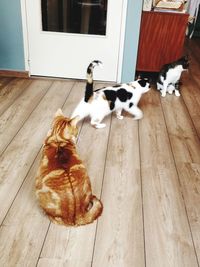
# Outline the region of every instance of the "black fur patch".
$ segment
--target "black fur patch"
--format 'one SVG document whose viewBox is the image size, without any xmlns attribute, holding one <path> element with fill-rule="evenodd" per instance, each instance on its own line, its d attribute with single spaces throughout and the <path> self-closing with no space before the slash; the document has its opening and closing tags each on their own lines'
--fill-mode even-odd
<svg viewBox="0 0 200 267">
<path fill-rule="evenodd" d="M 143 87 L 145 87 L 147 82 L 147 81 L 148 80 L 142 79 L 137 82 Z"/>
<path fill-rule="evenodd" d="M 112 90 L 105 90 L 104 93 L 106 97 L 107 100 L 110 101 L 114 102 L 116 100 L 117 94 L 116 96 L 116 91 Z"/>
<path fill-rule="evenodd" d="M 117 95 L 117 96 L 121 102 L 125 102 L 132 97 L 132 93 L 128 92 L 126 89 L 122 88 L 116 91 Z"/>
<path fill-rule="evenodd" d="M 100 64 L 101 63 L 102 65 L 102 62 L 98 60 L 94 60 L 93 63 Z"/>
<path fill-rule="evenodd" d="M 131 101 L 129 104 L 129 108 L 130 108 L 134 105 L 133 104 Z"/>
<path fill-rule="evenodd" d="M 87 69 L 87 74 L 91 74 L 92 70 L 91 67 L 93 66 L 89 66 Z"/>
<path fill-rule="evenodd" d="M 115 102 L 110 102 L 110 110 L 113 110 L 115 106 Z"/>
<path fill-rule="evenodd" d="M 127 100 L 131 99 L 132 95 L 132 93 L 127 91 L 126 89 L 122 88 L 120 88 L 120 89 L 116 91 L 114 90 L 105 90 L 104 93 L 106 98 L 110 103 L 110 109 L 113 110 L 115 106 L 115 102 L 117 98 L 122 102 L 126 102 Z"/>
<path fill-rule="evenodd" d="M 84 100 L 85 102 L 89 102 L 88 101 L 93 94 L 93 84 L 91 84 L 87 83 L 86 86 L 86 88 Z"/>
<path fill-rule="evenodd" d="M 163 85 L 163 82 L 161 81 L 161 77 L 163 77 L 165 81 L 167 73 L 169 69 L 168 66 L 164 66 L 166 67 L 162 67 L 164 68 L 160 71 L 158 79 L 158 82 Z"/>
<path fill-rule="evenodd" d="M 105 90 L 104 93 L 107 100 L 110 101 L 110 109 L 113 110 L 115 106 L 115 102 L 117 97 L 116 92 L 117 91 L 111 90 Z"/>
<path fill-rule="evenodd" d="M 163 85 L 163 83 L 160 78 L 161 77 L 160 75 L 157 81 L 159 84 Z"/>
</svg>

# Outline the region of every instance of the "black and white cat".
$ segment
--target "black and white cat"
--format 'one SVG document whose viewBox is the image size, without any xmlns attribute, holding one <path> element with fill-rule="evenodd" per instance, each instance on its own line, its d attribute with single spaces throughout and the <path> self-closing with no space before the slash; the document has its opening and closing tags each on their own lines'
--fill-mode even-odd
<svg viewBox="0 0 200 267">
<path fill-rule="evenodd" d="M 137 106 L 140 99 L 143 93 L 145 93 L 150 90 L 150 85 L 147 79 L 139 79 L 135 81 L 118 85 L 101 88 L 94 91 L 93 88 L 93 71 L 94 67 L 98 65 L 103 65 L 100 61 L 94 59 L 89 65 L 87 69 L 87 82 L 86 86 L 85 95 L 78 105 L 75 109 L 71 117 L 72 118 L 79 116 L 80 120 L 90 115 L 91 121 L 91 125 L 97 128 L 102 128 L 106 126 L 104 123 L 101 123 L 105 116 L 106 116 L 112 112 L 115 111 L 118 119 L 123 119 L 121 113 L 123 109 L 133 115 L 135 120 L 141 119 L 143 117 L 143 113 Z"/>
<path fill-rule="evenodd" d="M 158 79 L 157 82 L 157 89 L 161 91 L 161 96 L 164 97 L 165 97 L 167 92 L 170 94 L 172 94 L 174 90 L 176 96 L 180 96 L 179 86 L 179 82 L 181 75 L 182 71 L 188 70 L 189 64 L 188 56 L 185 56 L 169 64 L 164 65 L 159 73 Z"/>
</svg>

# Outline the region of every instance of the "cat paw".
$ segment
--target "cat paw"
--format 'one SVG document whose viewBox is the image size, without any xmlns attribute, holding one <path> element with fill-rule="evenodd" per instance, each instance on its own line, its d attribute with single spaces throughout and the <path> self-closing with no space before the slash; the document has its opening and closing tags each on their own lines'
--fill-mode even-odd
<svg viewBox="0 0 200 267">
<path fill-rule="evenodd" d="M 173 92 L 174 91 L 169 91 L 167 92 L 171 95 Z"/>
<path fill-rule="evenodd" d="M 177 97 L 180 96 L 179 90 L 178 92 L 176 89 L 175 94 Z"/>
<path fill-rule="evenodd" d="M 100 124 L 93 125 L 96 126 L 94 127 L 98 129 L 106 127 L 106 124 L 102 123 Z"/>
<path fill-rule="evenodd" d="M 117 117 L 120 121 L 121 120 L 125 117 L 121 115 L 117 115 Z"/>
<path fill-rule="evenodd" d="M 166 92 L 162 92 L 161 95 L 163 97 L 167 96 L 166 95 Z"/>
</svg>

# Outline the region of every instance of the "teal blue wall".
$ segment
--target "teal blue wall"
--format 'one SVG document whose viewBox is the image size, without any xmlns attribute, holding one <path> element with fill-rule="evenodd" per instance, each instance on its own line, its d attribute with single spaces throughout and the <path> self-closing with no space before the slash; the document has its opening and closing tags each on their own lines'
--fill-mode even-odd
<svg viewBox="0 0 200 267">
<path fill-rule="evenodd" d="M 15 70 L 25 70 L 24 59 L 23 34 L 22 31 L 21 8 L 20 5 L 20 0 L 0 0 L 0 69 Z"/>
<path fill-rule="evenodd" d="M 137 0 L 128 0 L 127 12 L 126 23 L 125 39 L 124 46 L 124 51 L 122 69 L 122 79 L 121 77 L 122 82 L 128 82 L 133 80 L 134 79 L 136 68 L 137 54 L 139 35 L 140 26 L 141 14 L 142 9 L 143 1 Z"/>
</svg>

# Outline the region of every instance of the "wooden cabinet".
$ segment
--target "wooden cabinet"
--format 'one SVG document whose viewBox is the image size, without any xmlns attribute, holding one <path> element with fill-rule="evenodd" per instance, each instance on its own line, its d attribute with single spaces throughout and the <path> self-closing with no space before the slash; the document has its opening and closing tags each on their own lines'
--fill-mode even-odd
<svg viewBox="0 0 200 267">
<path fill-rule="evenodd" d="M 186 30 L 188 19 L 188 14 L 180 13 L 157 12 L 153 12 L 144 11 L 142 14 L 140 35 L 139 42 L 137 62 L 136 70 L 139 71 L 155 72 L 159 71 L 161 67 L 165 64 L 173 61 L 177 59 L 182 56 Z"/>
</svg>

